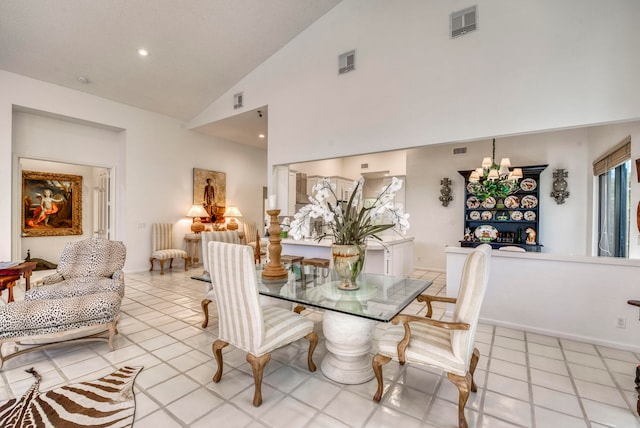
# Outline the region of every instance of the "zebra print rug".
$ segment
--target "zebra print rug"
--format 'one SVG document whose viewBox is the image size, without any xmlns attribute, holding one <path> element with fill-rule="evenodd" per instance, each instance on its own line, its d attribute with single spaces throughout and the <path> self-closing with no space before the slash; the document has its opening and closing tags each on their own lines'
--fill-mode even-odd
<svg viewBox="0 0 640 428">
<path fill-rule="evenodd" d="M 9 400 L 0 404 L 0 427 L 7 428 L 50 428 L 107 427 L 111 428 L 132 427 L 135 410 L 135 400 L 133 390 L 133 384 L 136 377 L 143 367 L 124 367 L 95 381 L 88 381 L 60 387 L 44 393 L 38 391 L 41 377 L 33 368 L 26 370 L 36 378 L 36 382 L 22 397 Z"/>
</svg>

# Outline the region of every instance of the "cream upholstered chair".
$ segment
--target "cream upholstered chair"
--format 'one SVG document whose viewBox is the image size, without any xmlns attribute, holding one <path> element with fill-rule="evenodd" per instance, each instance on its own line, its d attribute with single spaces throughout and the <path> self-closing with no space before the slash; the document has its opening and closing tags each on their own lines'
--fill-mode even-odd
<svg viewBox="0 0 640 428">
<path fill-rule="evenodd" d="M 428 308 L 426 318 L 401 314 L 392 320 L 392 324 L 403 324 L 388 329 L 379 340 L 379 350 L 372 363 L 378 386 L 373 401 L 380 401 L 383 391 L 382 366 L 393 359 L 404 365 L 407 362 L 425 365 L 446 371 L 449 379 L 459 389 L 458 418 L 459 427 L 467 427 L 464 410 L 470 391 L 476 392 L 477 388 L 473 376 L 479 357 L 479 351 L 474 346 L 474 339 L 481 307 L 488 281 L 491 251 L 490 245 L 484 244 L 469 252 L 463 268 L 459 292 L 457 298 L 422 295 L 417 299 L 426 303 Z M 431 301 L 455 304 L 451 321 L 440 321 L 431 319 L 432 311 Z"/>
<path fill-rule="evenodd" d="M 186 272 L 189 260 L 187 252 L 183 250 L 175 248 L 173 244 L 173 224 L 152 224 L 152 253 L 150 259 L 150 271 L 153 271 L 154 260 L 159 260 L 162 276 L 164 273 L 164 264 L 167 259 L 171 261 L 169 267 L 171 270 L 174 257 L 175 258 L 183 258 Z"/>
<path fill-rule="evenodd" d="M 239 234 L 235 231 L 221 231 L 203 232 L 201 233 L 202 253 L 204 270 L 203 275 L 207 276 L 211 279 L 208 256 L 208 243 L 212 241 L 224 242 L 236 244 L 240 243 Z M 201 305 L 204 315 L 204 320 L 202 324 L 203 329 L 207 327 L 209 319 L 208 312 L 208 306 L 214 298 L 213 285 L 211 281 L 205 281 L 205 296 L 201 303 Z"/>
<path fill-rule="evenodd" d="M 248 246 L 211 241 L 209 245 L 209 262 L 219 318 L 219 330 L 218 337 L 212 347 L 218 367 L 213 379 L 216 383 L 220 381 L 223 369 L 222 349 L 230 343 L 247 353 L 246 359 L 252 367 L 255 385 L 253 405 L 257 407 L 262 403 L 261 387 L 264 368 L 271 358 L 270 352 L 304 337 L 310 341 L 307 363 L 310 371 L 317 370 L 312 358 L 318 340 L 313 321 L 286 309 L 273 306 L 263 307 L 259 304 L 257 278 L 251 250 Z"/>
<path fill-rule="evenodd" d="M 245 239 L 248 245 L 252 247 L 255 256 L 255 260 L 258 264 L 260 261 L 260 257 L 266 256 L 266 253 L 268 244 L 259 239 L 260 236 L 258 232 L 256 222 L 247 221 L 244 223 Z M 259 253 L 256 250 L 256 246 L 258 242 L 260 250 Z"/>
</svg>

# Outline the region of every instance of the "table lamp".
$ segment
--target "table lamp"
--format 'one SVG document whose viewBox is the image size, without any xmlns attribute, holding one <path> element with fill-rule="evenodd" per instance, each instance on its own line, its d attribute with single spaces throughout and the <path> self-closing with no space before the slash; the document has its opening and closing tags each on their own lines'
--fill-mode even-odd
<svg viewBox="0 0 640 428">
<path fill-rule="evenodd" d="M 191 228 L 192 232 L 197 233 L 202 232 L 205 228 L 204 224 L 201 222 L 201 218 L 204 217 L 206 218 L 211 216 L 209 214 L 202 205 L 195 204 L 194 203 L 187 214 L 187 217 L 193 217 L 193 222 Z"/>
<path fill-rule="evenodd" d="M 229 218 L 229 221 L 227 225 L 227 230 L 237 230 L 238 228 L 238 224 L 236 220 L 236 217 L 242 217 L 242 215 L 238 208 L 234 206 L 229 206 L 226 210 L 224 216 Z"/>
</svg>

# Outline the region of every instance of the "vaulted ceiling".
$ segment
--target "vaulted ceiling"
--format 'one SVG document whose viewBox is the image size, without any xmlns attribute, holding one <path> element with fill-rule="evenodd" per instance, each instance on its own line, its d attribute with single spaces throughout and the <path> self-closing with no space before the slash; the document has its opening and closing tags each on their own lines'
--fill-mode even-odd
<svg viewBox="0 0 640 428">
<path fill-rule="evenodd" d="M 92 94 L 129 105 L 160 113 L 186 121 L 194 117 L 231 87 L 337 4 L 340 0 L 32 0 L 1 0 L 0 5 L 0 69 Z M 144 58 L 137 52 L 142 47 L 150 54 Z M 257 117 L 254 111 L 248 117 Z"/>
</svg>

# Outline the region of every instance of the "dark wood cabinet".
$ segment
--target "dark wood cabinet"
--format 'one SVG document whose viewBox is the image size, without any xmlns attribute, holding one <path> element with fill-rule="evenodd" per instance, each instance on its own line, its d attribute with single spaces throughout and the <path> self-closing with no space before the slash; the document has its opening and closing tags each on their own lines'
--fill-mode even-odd
<svg viewBox="0 0 640 428">
<path fill-rule="evenodd" d="M 475 196 L 469 184 L 469 176 L 472 170 L 458 171 L 465 178 L 464 204 L 465 202 L 463 238 L 460 242 L 462 247 L 474 247 L 487 242 L 494 248 L 499 248 L 505 246 L 515 246 L 523 248 L 528 251 L 541 252 L 543 247 L 540 234 L 540 174 L 549 165 L 536 165 L 532 166 L 522 167 L 523 177 L 519 182 L 517 191 L 503 199 L 487 198 L 484 202 Z M 527 243 L 527 230 L 532 231 L 535 236 L 535 243 Z"/>
</svg>

